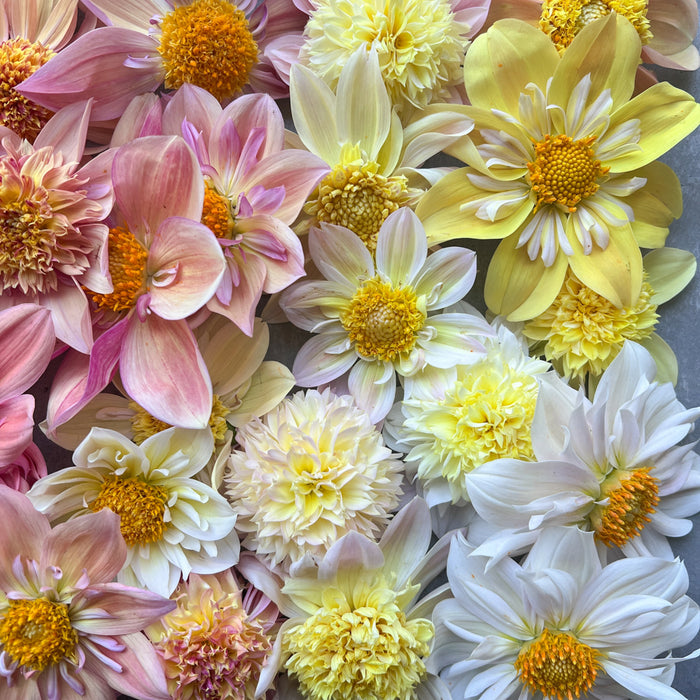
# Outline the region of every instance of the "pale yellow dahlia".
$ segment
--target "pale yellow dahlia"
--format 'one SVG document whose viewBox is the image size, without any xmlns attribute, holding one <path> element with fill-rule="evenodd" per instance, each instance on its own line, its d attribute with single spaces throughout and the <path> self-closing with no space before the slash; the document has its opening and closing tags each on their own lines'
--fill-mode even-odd
<svg viewBox="0 0 700 700">
<path fill-rule="evenodd" d="M 305 28 L 306 41 L 300 52 L 300 59 L 335 89 L 342 69 L 357 48 L 374 49 L 378 56 L 382 77 L 392 101 L 400 113 L 410 105 L 421 108 L 434 101 L 445 101 L 454 93 L 461 80 L 461 66 L 468 42 L 469 24 L 460 17 L 458 0 L 317 0 Z"/>
<path fill-rule="evenodd" d="M 465 82 L 471 107 L 449 106 L 474 119 L 475 129 L 449 150 L 471 166 L 450 172 L 423 196 L 416 209 L 431 243 L 462 237 L 502 239 L 490 263 L 485 284 L 485 300 L 491 312 L 506 315 L 510 321 L 529 319 L 543 312 L 558 295 L 569 267 L 579 280 L 618 307 L 633 305 L 641 294 L 642 257 L 639 249 L 663 247 L 670 223 L 682 210 L 680 183 L 671 169 L 654 160 L 700 125 L 700 108 L 689 94 L 660 82 L 631 99 L 640 52 L 640 37 L 628 21 L 614 13 L 584 26 L 561 58 L 551 41 L 539 29 L 519 20 L 500 20 L 474 42 L 465 60 Z"/>
<path fill-rule="evenodd" d="M 242 448 L 232 452 L 224 478 L 228 499 L 238 516 L 237 530 L 245 535 L 244 544 L 273 565 L 285 569 L 308 554 L 313 558 L 321 557 L 333 543 L 347 532 L 356 531 L 374 539 L 385 528 L 390 512 L 397 507 L 402 475 L 402 464 L 385 445 L 366 413 L 356 407 L 350 396 L 335 396 L 328 389 L 322 393 L 312 390 L 294 394 L 266 415 L 241 427 L 236 437 Z"/>
</svg>

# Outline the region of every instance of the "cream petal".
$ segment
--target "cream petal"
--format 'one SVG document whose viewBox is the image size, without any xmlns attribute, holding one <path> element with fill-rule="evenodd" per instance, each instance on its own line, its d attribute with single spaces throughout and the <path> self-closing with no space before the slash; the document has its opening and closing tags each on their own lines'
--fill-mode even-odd
<svg viewBox="0 0 700 700">
<path fill-rule="evenodd" d="M 191 477 L 200 471 L 208 462 L 214 449 L 214 442 L 210 429 L 196 430 L 187 430 L 180 428 L 168 428 L 152 435 L 142 442 L 140 447 L 147 459 L 150 478 L 156 480 L 160 478 L 159 472 L 167 473 L 166 480 L 170 479 Z"/>
<path fill-rule="evenodd" d="M 320 228 L 313 227 L 309 233 L 309 246 L 312 257 L 319 270 L 327 279 L 348 287 L 348 289 L 356 287 L 358 283 L 374 276 L 375 270 L 374 263 L 371 255 L 358 236 L 345 227 L 323 223 Z"/>
<path fill-rule="evenodd" d="M 357 405 L 368 413 L 371 422 L 376 424 L 386 416 L 394 402 L 396 387 L 396 380 L 391 363 L 372 362 L 361 359 L 351 368 L 348 380 L 348 388 Z"/>
<path fill-rule="evenodd" d="M 393 287 L 404 286 L 412 286 L 416 276 L 422 269 L 427 257 L 427 242 L 424 229 L 418 217 L 407 207 L 402 207 L 388 215 L 382 225 L 377 236 L 376 265 L 379 276 L 385 280 L 390 281 Z"/>
<path fill-rule="evenodd" d="M 413 287 L 417 295 L 425 295 L 427 302 L 427 310 L 431 311 L 443 308 L 455 303 L 464 297 L 471 288 L 476 277 L 476 255 L 473 251 L 459 247 L 449 247 L 438 250 L 429 255 L 414 283 Z"/>
<path fill-rule="evenodd" d="M 351 368 L 358 358 L 354 348 L 350 347 L 342 352 L 337 349 L 347 342 L 347 333 L 343 331 L 325 332 L 313 337 L 302 346 L 295 358 L 292 371 L 298 385 L 304 387 L 316 387 L 339 377 Z"/>
</svg>

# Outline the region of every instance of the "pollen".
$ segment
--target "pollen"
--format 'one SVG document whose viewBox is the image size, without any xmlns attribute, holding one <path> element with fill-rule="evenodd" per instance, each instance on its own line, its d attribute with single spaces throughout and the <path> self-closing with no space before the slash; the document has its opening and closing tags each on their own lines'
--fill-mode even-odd
<svg viewBox="0 0 700 700">
<path fill-rule="evenodd" d="M 110 229 L 108 245 L 109 263 L 109 269 L 114 291 L 107 294 L 91 294 L 93 302 L 100 308 L 116 311 L 124 311 L 129 310 L 135 306 L 138 297 L 145 289 L 147 251 L 126 228 L 117 227 Z"/>
<path fill-rule="evenodd" d="M 375 252 L 377 235 L 382 224 L 389 214 L 396 210 L 407 201 L 407 179 L 403 176 L 382 176 L 377 172 L 378 166 L 374 162 L 361 165 L 338 165 L 321 182 L 317 190 L 317 198 L 311 199 L 304 209 L 318 221 L 344 226 L 358 235 L 371 252 Z"/>
<path fill-rule="evenodd" d="M 643 44 L 647 44 L 653 37 L 647 17 L 648 0 L 544 0 L 539 24 L 543 32 L 548 35 L 561 54 L 568 47 L 578 32 L 588 24 L 613 12 L 625 17 L 634 27 L 641 39 Z"/>
<path fill-rule="evenodd" d="M 218 239 L 231 239 L 234 226 L 234 218 L 231 212 L 229 201 L 225 197 L 218 193 L 216 189 L 207 182 L 205 189 L 203 212 L 201 218 L 201 223 L 208 227 Z"/>
<path fill-rule="evenodd" d="M 354 294 L 346 311 L 342 314 L 340 321 L 354 343 L 357 351 L 363 357 L 385 361 L 392 361 L 401 354 L 410 351 L 415 345 L 418 333 L 425 323 L 426 315 L 419 307 L 419 300 L 410 286 L 395 288 L 376 277 L 365 282 Z"/>
<path fill-rule="evenodd" d="M 205 89 L 220 100 L 231 98 L 248 83 L 249 74 L 258 61 L 258 48 L 244 13 L 228 0 L 196 0 L 187 4 L 180 5 L 163 17 L 161 24 L 162 33 L 158 50 L 163 60 L 166 74 L 164 87 L 175 90 L 185 83 L 190 83 Z"/>
<path fill-rule="evenodd" d="M 64 658 L 73 658 L 78 642 L 78 632 L 72 627 L 67 605 L 42 598 L 9 600 L 9 606 L 0 622 L 0 644 L 13 661 L 25 669 L 25 673 L 40 672 L 50 666 L 58 664 Z"/>
<path fill-rule="evenodd" d="M 37 43 L 33 43 L 23 38 L 19 37 L 0 42 L 0 123 L 32 143 L 40 131 L 53 114 L 48 109 L 36 104 L 17 92 L 15 88 L 55 55 L 54 51 Z"/>
<path fill-rule="evenodd" d="M 121 517 L 120 531 L 128 546 L 158 542 L 162 539 L 166 526 L 164 521 L 165 505 L 169 495 L 163 488 L 150 484 L 136 478 L 124 478 L 113 476 L 105 480 L 99 494 L 89 508 L 95 513 L 107 507 Z"/>
<path fill-rule="evenodd" d="M 544 698 L 560 700 L 573 700 L 588 692 L 595 682 L 600 665 L 598 661 L 599 652 L 582 643 L 566 632 L 557 631 L 553 632 L 545 628 L 538 638 L 523 647 L 514 664 L 522 682 L 533 692 L 541 692 Z"/>
<path fill-rule="evenodd" d="M 434 634 L 433 626 L 428 620 L 420 618 L 408 620 L 395 601 L 397 594 L 383 586 L 356 586 L 363 589 L 351 596 L 333 587 L 325 590 L 322 597 L 323 605 L 303 623 L 292 627 L 283 639 L 283 648 L 290 655 L 285 667 L 298 679 L 303 695 L 311 700 L 383 700 L 390 698 L 398 700 L 409 700 L 414 697 L 413 690 L 425 674 L 423 658 L 429 651 L 429 643 Z"/>
<path fill-rule="evenodd" d="M 537 198 L 535 211 L 545 204 L 557 204 L 572 212 L 576 211 L 578 202 L 595 194 L 599 187 L 597 180 L 609 171 L 609 167 L 602 167 L 600 161 L 596 160 L 591 145 L 597 137 L 593 136 L 575 141 L 566 135 L 551 136 L 547 134 L 542 142 L 534 142 L 535 160 L 527 163 L 531 187 Z"/>
<path fill-rule="evenodd" d="M 550 307 L 540 315 L 524 324 L 523 333 L 531 344 L 534 352 L 544 354 L 545 358 L 554 364 L 563 376 L 581 383 L 585 381 L 587 375 L 599 376 L 622 349 L 625 340 L 640 341 L 652 335 L 658 319 L 657 306 L 651 302 L 654 291 L 647 281 L 643 281 L 640 295 L 633 306 L 618 307 L 585 285 L 569 270 L 561 290 Z"/>
<path fill-rule="evenodd" d="M 607 504 L 596 506 L 590 516 L 596 538 L 609 546 L 622 546 L 629 540 L 639 535 L 647 522 L 651 521 L 650 514 L 654 512 L 659 502 L 658 487 L 658 479 L 650 475 L 650 467 L 630 471 L 616 470 L 603 482 L 601 498 L 607 498 Z"/>
</svg>

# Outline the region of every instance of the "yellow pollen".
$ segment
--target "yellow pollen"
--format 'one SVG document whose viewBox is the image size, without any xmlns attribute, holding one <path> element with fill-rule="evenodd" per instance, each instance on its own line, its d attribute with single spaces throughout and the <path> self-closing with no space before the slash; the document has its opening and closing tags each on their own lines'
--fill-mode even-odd
<svg viewBox="0 0 700 700">
<path fill-rule="evenodd" d="M 608 498 L 607 505 L 596 506 L 590 516 L 595 532 L 596 538 L 609 546 L 622 546 L 629 540 L 639 535 L 647 522 L 652 519 L 648 516 L 654 512 L 659 502 L 658 487 L 658 479 L 649 475 L 650 467 L 630 471 L 616 470 L 602 483 L 601 498 Z"/>
<path fill-rule="evenodd" d="M 172 427 L 174 427 L 154 417 L 138 404 L 130 400 L 129 407 L 133 412 L 131 419 L 132 433 L 132 439 L 136 444 L 140 444 L 153 435 Z M 214 394 L 209 422 L 209 426 L 216 441 L 220 441 L 224 439 L 228 426 L 226 419 L 231 411 L 220 399 L 218 395 Z"/>
<path fill-rule="evenodd" d="M 19 37 L 0 42 L 0 124 L 9 128 L 23 138 L 33 142 L 39 132 L 54 113 L 29 100 L 14 89 L 56 54 L 51 49 Z"/>
<path fill-rule="evenodd" d="M 72 659 L 78 643 L 78 633 L 72 626 L 66 605 L 43 598 L 13 600 L 9 601 L 9 606 L 0 622 L 0 643 L 3 649 L 16 663 L 27 671 L 41 672 L 49 666 L 57 664 L 64 658 Z"/>
<path fill-rule="evenodd" d="M 348 309 L 342 314 L 340 321 L 354 343 L 357 351 L 363 357 L 385 361 L 392 361 L 401 353 L 408 352 L 414 347 L 418 332 L 424 325 L 426 314 L 419 308 L 418 299 L 410 286 L 395 288 L 376 277 L 365 282 L 356 292 L 350 302 Z"/>
<path fill-rule="evenodd" d="M 95 513 L 105 508 L 109 508 L 121 517 L 121 533 L 127 545 L 131 546 L 157 542 L 161 540 L 166 527 L 164 522 L 165 504 L 168 499 L 168 494 L 163 488 L 149 484 L 137 478 L 124 478 L 112 476 L 105 480 L 97 497 L 89 508 Z"/>
<path fill-rule="evenodd" d="M 414 697 L 413 690 L 425 673 L 423 658 L 429 653 L 429 643 L 434 634 L 433 624 L 422 618 L 408 620 L 395 601 L 396 593 L 382 586 L 369 586 L 359 595 L 350 596 L 336 588 L 331 587 L 323 592 L 323 606 L 303 623 L 292 627 L 283 639 L 283 648 L 290 655 L 285 666 L 298 680 L 304 696 L 312 700 L 409 700 Z"/>
<path fill-rule="evenodd" d="M 543 204 L 558 204 L 564 207 L 570 212 L 576 211 L 578 202 L 593 195 L 599 188 L 596 180 L 609 171 L 609 167 L 601 167 L 600 161 L 594 159 L 594 154 L 591 145 L 597 137 L 593 136 L 575 141 L 566 135 L 551 136 L 547 134 L 542 142 L 534 142 L 536 160 L 527 163 L 532 190 L 537 194 L 536 212 Z"/>
<path fill-rule="evenodd" d="M 98 308 L 110 309 L 114 311 L 122 311 L 129 310 L 135 306 L 138 296 L 144 291 L 146 274 L 145 268 L 148 253 L 128 230 L 119 227 L 110 229 L 108 246 L 109 256 L 109 269 L 114 289 L 110 294 L 91 294 L 92 300 L 97 304 Z"/>
<path fill-rule="evenodd" d="M 234 217 L 232 216 L 228 200 L 216 191 L 208 182 L 205 187 L 205 192 L 203 210 L 201 218 L 201 223 L 208 227 L 214 234 L 218 238 L 228 239 L 232 238 L 234 224 Z"/>
<path fill-rule="evenodd" d="M 162 34 L 158 51 L 162 57 L 166 73 L 165 88 L 177 89 L 186 82 L 204 88 L 220 100 L 232 97 L 246 85 L 251 71 L 258 59 L 258 47 L 251 33 L 245 14 L 232 3 L 225 0 L 195 0 L 188 4 L 179 6 L 164 16 L 161 25 Z"/>
<path fill-rule="evenodd" d="M 648 282 L 643 281 L 639 298 L 633 306 L 619 308 L 586 286 L 569 270 L 560 292 L 550 307 L 540 315 L 525 323 L 523 334 L 530 341 L 534 354 L 543 354 L 547 360 L 555 364 L 562 375 L 569 379 L 573 378 L 581 384 L 588 374 L 599 376 L 617 355 L 626 340 L 640 341 L 650 336 L 654 330 L 658 317 L 656 305 L 651 302 L 653 291 Z"/>
<path fill-rule="evenodd" d="M 514 664 L 522 682 L 533 692 L 540 691 L 545 698 L 561 700 L 573 700 L 586 693 L 594 685 L 600 665 L 598 661 L 599 652 L 580 642 L 567 632 L 552 632 L 546 627 L 538 638 L 522 648 Z"/>
<path fill-rule="evenodd" d="M 340 225 L 348 228 L 358 235 L 372 253 L 376 248 L 376 238 L 382 224 L 388 215 L 400 207 L 407 199 L 407 179 L 403 176 L 394 176 L 386 177 L 377 173 L 378 164 L 371 163 L 362 165 L 338 165 L 323 179 L 318 188 L 316 198 L 309 201 L 305 207 L 307 213 L 316 217 L 317 221 Z"/>
<path fill-rule="evenodd" d="M 543 32 L 548 35 L 561 54 L 568 47 L 578 32 L 588 24 L 613 12 L 625 17 L 634 27 L 641 39 L 643 44 L 649 43 L 653 36 L 647 16 L 648 0 L 544 0 L 539 24 Z"/>
</svg>

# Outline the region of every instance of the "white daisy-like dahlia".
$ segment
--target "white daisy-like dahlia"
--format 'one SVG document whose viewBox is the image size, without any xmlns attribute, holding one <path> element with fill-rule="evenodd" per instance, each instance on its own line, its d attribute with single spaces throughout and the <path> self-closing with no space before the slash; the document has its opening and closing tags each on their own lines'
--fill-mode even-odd
<svg viewBox="0 0 700 700">
<path fill-rule="evenodd" d="M 63 469 L 38 481 L 27 494 L 35 507 L 54 521 L 63 521 L 81 514 L 109 508 L 121 517 L 120 529 L 127 546 L 127 560 L 117 578 L 122 583 L 140 586 L 169 597 L 182 577 L 186 578 L 192 572 L 203 574 L 217 573 L 238 562 L 239 542 L 234 528 L 236 516 L 224 497 L 210 487 L 192 477 L 206 465 L 213 451 L 212 432 L 171 428 L 151 436 L 140 445 L 136 445 L 118 432 L 94 427 L 73 454 L 74 467 Z"/>
<path fill-rule="evenodd" d="M 525 548 L 536 540 L 545 525 L 574 525 L 593 533 L 601 547 L 619 547 L 626 556 L 651 555 L 669 558 L 673 556 L 666 538 L 686 535 L 693 526 L 688 518 L 700 511 L 700 455 L 692 451 L 693 444 L 677 444 L 687 436 L 700 414 L 700 408 L 687 409 L 677 400 L 672 384 L 655 382 L 656 366 L 650 354 L 641 346 L 629 341 L 603 374 L 592 401 L 554 376 L 542 379 L 531 434 L 535 461 L 503 459 L 487 462 L 466 475 L 466 486 L 472 504 L 481 518 L 504 529 L 479 551 L 496 555 Z"/>
<path fill-rule="evenodd" d="M 272 566 L 285 570 L 306 556 L 318 560 L 342 536 L 353 530 L 374 539 L 385 529 L 390 514 L 398 505 L 404 466 L 385 444 L 366 413 L 357 407 L 349 396 L 336 396 L 327 389 L 322 393 L 314 390 L 294 394 L 260 419 L 255 419 L 239 428 L 236 439 L 243 448 L 232 452 L 224 477 L 226 493 L 238 518 L 236 528 L 245 535 L 243 544 Z"/>
<path fill-rule="evenodd" d="M 454 598 L 438 603 L 434 610 L 435 644 L 427 666 L 449 686 L 453 698 L 472 698 L 476 700 L 575 700 L 608 700 L 634 697 L 638 700 L 680 700 L 684 697 L 670 687 L 678 660 L 666 652 L 691 642 L 700 627 L 699 606 L 687 596 L 688 574 L 682 562 L 650 557 L 623 559 L 602 567 L 592 534 L 574 528 L 556 527 L 546 529 L 521 566 L 508 557 L 494 563 L 486 557 L 476 555 L 460 535 L 453 539 L 447 565 L 447 574 Z"/>
<path fill-rule="evenodd" d="M 478 316 L 462 313 L 434 313 L 460 300 L 471 288 L 476 274 L 475 253 L 464 248 L 450 246 L 428 256 L 426 237 L 422 224 L 410 209 L 403 207 L 388 216 L 382 225 L 377 238 L 376 261 L 359 238 L 347 228 L 326 224 L 309 232 L 309 247 L 312 259 L 325 280 L 305 280 L 294 284 L 281 295 L 280 304 L 290 321 L 302 329 L 318 334 L 305 343 L 297 355 L 292 371 L 299 386 L 314 387 L 333 381 L 348 371 L 348 389 L 359 406 L 368 412 L 372 421 L 377 422 L 385 417 L 394 402 L 397 372 L 410 386 L 427 366 L 442 369 L 472 362 L 484 353 L 483 345 L 473 336 L 493 334 L 490 326 Z"/>
<path fill-rule="evenodd" d="M 396 448 L 407 452 L 405 460 L 408 475 L 415 478 L 430 507 L 446 504 L 463 504 L 469 500 L 465 482 L 465 475 L 484 462 L 504 457 L 534 459 L 530 436 L 538 390 L 537 376 L 549 370 L 549 363 L 528 357 L 526 343 L 503 325 L 495 324 L 496 336 L 483 338 L 487 354 L 477 362 L 431 373 L 431 381 L 418 384 L 411 395 L 405 398 L 389 416 L 384 428 L 396 441 Z"/>
</svg>

